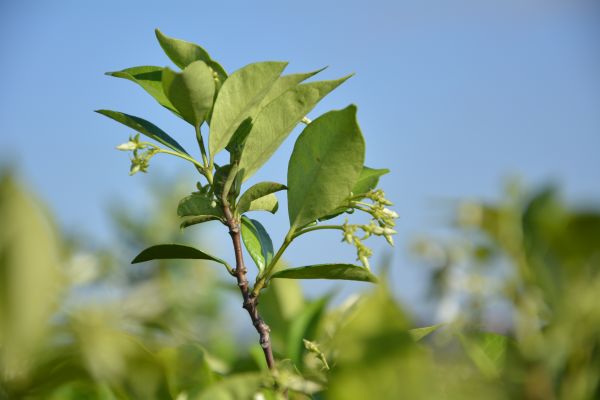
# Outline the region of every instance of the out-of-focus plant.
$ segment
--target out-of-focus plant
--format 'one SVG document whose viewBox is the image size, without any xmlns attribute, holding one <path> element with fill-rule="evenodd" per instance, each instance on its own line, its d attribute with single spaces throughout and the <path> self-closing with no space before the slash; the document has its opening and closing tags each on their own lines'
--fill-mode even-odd
<svg viewBox="0 0 600 400">
<path fill-rule="evenodd" d="M 508 186 L 506 198 L 499 204 L 468 202 L 461 203 L 457 215 L 457 224 L 465 233 L 460 239 L 452 241 L 419 241 L 416 247 L 419 253 L 435 265 L 434 293 L 442 303 L 442 318 L 455 320 L 454 329 L 473 334 L 474 342 L 465 334 L 460 338 L 466 352 L 487 376 L 503 383 L 509 398 L 543 399 L 594 399 L 600 396 L 600 211 L 592 208 L 574 209 L 566 206 L 555 188 L 549 187 L 533 193 L 526 192 L 515 182 Z M 481 337 L 480 333 L 487 325 L 508 333 L 508 338 Z M 501 350 L 493 358 L 485 355 L 485 346 L 500 346 Z"/>
<path fill-rule="evenodd" d="M 260 343 L 268 368 L 274 372 L 276 367 L 270 337 L 270 328 L 259 313 L 258 304 L 262 292 L 273 279 L 336 279 L 375 282 L 376 278 L 370 271 L 368 259 L 373 252 L 362 242 L 370 236 L 383 236 L 391 245 L 396 213 L 387 208 L 391 204 L 381 189 L 376 189 L 380 176 L 389 171 L 364 167 L 365 143 L 356 118 L 356 108 L 353 104 L 342 110 L 327 112 L 311 122 L 306 116 L 322 98 L 348 79 L 302 83 L 322 71 L 282 75 L 286 62 L 258 62 L 244 66 L 230 75 L 198 45 L 169 37 L 156 30 L 157 39 L 167 55 L 182 71 L 176 73 L 169 68 L 146 66 L 129 68 L 109 75 L 130 80 L 138 84 L 164 107 L 193 126 L 201 157 L 198 161 L 167 133 L 146 120 L 116 111 L 102 110 L 98 112 L 139 132 L 116 149 L 132 152 L 130 173 L 146 172 L 153 156 L 162 153 L 178 157 L 190 163 L 205 181 L 197 183 L 197 191 L 182 199 L 177 210 L 184 228 L 209 221 L 217 220 L 229 229 L 235 257 L 235 269 L 225 260 L 193 247 L 176 244 L 155 245 L 141 252 L 132 263 L 161 259 L 206 259 L 222 264 L 236 281 L 243 299 L 243 303 L 260 338 Z M 356 247 L 361 266 L 343 263 L 314 265 L 276 270 L 279 261 L 290 244 L 299 236 L 322 229 L 340 230 L 344 241 Z M 298 124 L 307 125 L 296 141 L 289 161 L 287 185 L 273 182 L 259 182 L 242 192 L 242 185 L 265 164 Z M 290 229 L 276 252 L 269 234 L 260 222 L 248 217 L 247 213 L 255 211 L 277 212 L 278 202 L 275 193 L 287 189 Z M 339 215 L 356 211 L 371 215 L 369 224 L 322 224 Z M 243 257 L 242 242 L 258 268 L 255 283 L 250 285 Z M 225 150 L 228 154 L 226 165 L 218 165 L 214 158 Z M 275 386 L 282 394 L 293 388 L 284 386 L 280 380 Z M 205 127 L 210 128 L 207 140 L 202 132 Z M 141 134 L 156 142 L 141 141 Z M 315 345 L 308 350 L 317 351 Z"/>
</svg>

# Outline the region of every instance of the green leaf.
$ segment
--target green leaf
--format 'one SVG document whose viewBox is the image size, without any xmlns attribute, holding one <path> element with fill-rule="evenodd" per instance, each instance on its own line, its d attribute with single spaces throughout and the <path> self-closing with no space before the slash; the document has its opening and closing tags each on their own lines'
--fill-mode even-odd
<svg viewBox="0 0 600 400">
<path fill-rule="evenodd" d="M 133 259 L 131 263 L 134 264 L 153 260 L 168 259 L 199 259 L 215 261 L 224 265 L 227 266 L 229 265 L 223 260 L 192 247 L 178 244 L 163 244 L 152 246 L 144 250 Z"/>
<path fill-rule="evenodd" d="M 276 192 L 287 189 L 285 185 L 274 182 L 260 182 L 250 187 L 247 191 L 242 194 L 236 207 L 237 212 L 241 215 L 250 209 L 253 202 L 263 197 Z"/>
<path fill-rule="evenodd" d="M 110 118 L 127 126 L 164 145 L 175 151 L 188 155 L 189 155 L 179 143 L 165 132 L 150 122 L 141 118 L 115 111 L 107 110 L 96 110 L 96 112 Z"/>
<path fill-rule="evenodd" d="M 320 100 L 350 77 L 348 76 L 338 80 L 314 82 L 299 85 L 287 91 L 260 110 L 253 123 L 247 138 L 240 161 L 240 169 L 244 175 L 244 181 L 254 174 L 274 153 L 288 136 L 294 128 L 316 105 Z"/>
<path fill-rule="evenodd" d="M 280 76 L 275 82 L 261 102 L 259 106 L 259 110 L 263 108 L 288 90 L 293 88 L 305 80 L 319 73 L 326 68 L 321 68 L 321 69 L 314 71 L 306 73 L 288 74 L 289 75 Z"/>
<path fill-rule="evenodd" d="M 227 75 L 222 66 L 211 58 L 207 51 L 200 46 L 196 44 L 182 40 L 167 36 L 158 29 L 156 28 L 155 33 L 160 45 L 168 57 L 172 60 L 174 64 L 183 69 L 195 61 L 204 61 L 210 68 L 216 72 L 221 83 L 227 79 Z"/>
<path fill-rule="evenodd" d="M 432 325 L 432 326 L 417 328 L 411 329 L 408 331 L 415 341 L 418 341 L 432 333 L 438 329 L 443 325 L 441 324 Z"/>
<path fill-rule="evenodd" d="M 223 212 L 212 198 L 205 194 L 199 193 L 194 193 L 188 196 L 187 196 L 180 201 L 178 206 L 177 213 L 179 217 L 200 216 L 207 216 L 219 218 L 224 218 Z"/>
<path fill-rule="evenodd" d="M 215 195 L 220 199 L 225 191 L 229 202 L 233 203 L 239 194 L 241 187 L 241 183 L 238 177 L 237 171 L 238 171 L 237 165 L 234 164 L 234 169 L 232 170 L 232 164 L 227 164 L 216 169 L 216 171 L 213 180 L 213 184 Z"/>
<path fill-rule="evenodd" d="M 178 115 L 180 114 L 163 92 L 162 81 L 163 67 L 153 66 L 137 66 L 119 71 L 107 72 L 106 75 L 126 79 L 131 81 L 137 84 L 141 87 L 156 100 L 161 105 Z"/>
<path fill-rule="evenodd" d="M 504 363 L 508 340 L 505 336 L 494 333 L 481 333 L 472 338 L 461 334 L 459 338 L 467 354 L 482 373 L 489 378 L 497 378 L 501 373 Z"/>
<path fill-rule="evenodd" d="M 278 203 L 278 198 L 272 193 L 252 201 L 249 206 L 247 211 L 267 211 L 273 214 L 277 212 L 279 206 Z"/>
<path fill-rule="evenodd" d="M 365 152 L 364 140 L 356 120 L 356 107 L 352 105 L 342 110 L 329 112 L 319 117 L 307 126 L 296 141 L 288 166 L 288 209 L 291 231 L 332 213 L 349 195 L 352 188 L 358 179 L 364 162 Z"/>
<path fill-rule="evenodd" d="M 277 272 L 271 276 L 271 279 L 279 278 L 292 279 L 321 279 L 344 280 L 371 282 L 375 283 L 379 280 L 370 271 L 362 267 L 350 264 L 318 264 L 314 265 L 287 269 Z"/>
<path fill-rule="evenodd" d="M 227 376 L 217 383 L 208 387 L 194 400 L 242 400 L 253 399 L 260 388 L 266 385 L 272 386 L 272 379 L 267 378 L 263 375 L 258 373 L 240 373 Z"/>
<path fill-rule="evenodd" d="M 380 177 L 388 173 L 389 173 L 389 169 L 375 169 L 363 166 L 359 177 L 352 190 L 353 194 L 360 194 L 367 193 L 376 188 Z"/>
<path fill-rule="evenodd" d="M 211 159 L 220 151 L 226 147 L 233 135 L 244 120 L 252 116 L 253 112 L 271 88 L 287 64 L 283 62 L 261 62 L 248 65 L 234 72 L 223 84 L 216 99 L 211 120 L 211 130 L 209 138 L 209 147 Z"/>
<path fill-rule="evenodd" d="M 182 73 L 176 73 L 166 67 L 163 71 L 163 78 L 162 83 L 165 94 L 187 122 L 197 127 L 203 123 L 209 110 L 211 109 L 213 102 L 215 90 L 215 83 L 210 68 L 202 61 L 195 61 L 187 66 Z"/>
<path fill-rule="evenodd" d="M 184 229 L 188 227 L 206 222 L 217 220 L 222 220 L 222 219 L 216 216 L 204 215 L 200 215 L 198 216 L 188 217 L 184 218 L 180 224 L 180 229 Z"/>
<path fill-rule="evenodd" d="M 303 307 L 303 309 L 293 318 L 288 332 L 286 344 L 287 344 L 287 356 L 293 361 L 295 365 L 302 365 L 302 355 L 305 349 L 302 339 L 308 339 L 313 340 L 319 323 L 324 314 L 327 305 L 331 299 L 330 295 L 320 298 Z"/>
<path fill-rule="evenodd" d="M 269 264 L 274 254 L 272 241 L 265 228 L 257 221 L 246 217 L 242 217 L 241 222 L 241 229 L 242 237 L 245 247 L 257 266 L 261 274 L 264 270 L 267 264 Z"/>
</svg>

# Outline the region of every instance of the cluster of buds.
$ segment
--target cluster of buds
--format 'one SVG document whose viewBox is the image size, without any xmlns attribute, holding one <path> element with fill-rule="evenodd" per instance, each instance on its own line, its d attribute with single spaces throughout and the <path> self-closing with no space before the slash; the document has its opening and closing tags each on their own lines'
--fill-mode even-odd
<svg viewBox="0 0 600 400">
<path fill-rule="evenodd" d="M 133 175 L 138 172 L 147 172 L 150 160 L 154 155 L 160 151 L 159 147 L 150 146 L 147 144 L 139 141 L 139 134 L 129 138 L 128 142 L 122 144 L 116 147 L 117 150 L 124 151 L 132 151 L 133 156 L 131 159 L 130 175 Z"/>
<path fill-rule="evenodd" d="M 392 236 L 397 233 L 393 228 L 395 225 L 395 220 L 399 214 L 385 207 L 393 204 L 385 198 L 385 193 L 380 189 L 376 189 L 364 195 L 364 199 L 369 199 L 373 203 L 367 203 L 356 200 L 351 203 L 353 208 L 369 213 L 373 218 L 367 225 L 350 224 L 346 221 L 343 226 L 343 241 L 353 245 L 357 250 L 357 259 L 362 263 L 365 268 L 370 269 L 368 259 L 372 254 L 372 250 L 365 245 L 362 241 L 372 236 L 383 236 L 390 245 L 394 245 Z M 357 232 L 362 231 L 363 235 L 359 236 Z"/>
</svg>

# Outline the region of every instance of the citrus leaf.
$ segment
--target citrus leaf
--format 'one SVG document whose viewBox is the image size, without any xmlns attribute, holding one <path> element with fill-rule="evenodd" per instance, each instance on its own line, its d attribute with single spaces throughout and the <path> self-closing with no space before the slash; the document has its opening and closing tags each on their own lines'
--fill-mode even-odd
<svg viewBox="0 0 600 400">
<path fill-rule="evenodd" d="M 244 181 L 252 176 L 274 153 L 288 136 L 294 128 L 316 105 L 320 100 L 350 77 L 349 76 L 336 80 L 314 82 L 298 85 L 282 94 L 258 112 L 246 139 L 244 150 L 240 159 L 240 169 L 244 175 Z"/>
<path fill-rule="evenodd" d="M 242 237 L 245 247 L 261 273 L 270 262 L 274 254 L 272 241 L 265 228 L 257 221 L 246 217 L 242 217 L 241 222 L 241 229 Z"/>
<path fill-rule="evenodd" d="M 190 246 L 175 244 L 163 244 L 152 246 L 144 250 L 140 253 L 132 260 L 132 264 L 154 260 L 167 259 L 198 259 L 209 260 L 217 262 L 227 266 L 229 265 L 223 260 Z"/>
<path fill-rule="evenodd" d="M 211 158 L 226 147 L 233 135 L 244 120 L 249 117 L 271 88 L 287 64 L 283 62 L 261 62 L 248 65 L 234 72 L 223 84 L 216 99 L 211 119 L 211 130 L 209 138 L 209 147 Z"/>
<path fill-rule="evenodd" d="M 174 72 L 168 68 L 164 68 L 162 81 L 164 93 L 186 121 L 195 126 L 199 126 L 203 123 L 208 112 L 212 108 L 215 90 L 215 83 L 210 68 L 202 61 L 195 61 L 187 66 L 181 73 Z"/>
<path fill-rule="evenodd" d="M 129 80 L 137 84 L 141 87 L 156 100 L 161 105 L 178 115 L 179 113 L 164 93 L 162 83 L 162 79 L 163 67 L 153 66 L 140 66 L 128 68 L 120 71 L 107 72 L 106 75 Z"/>
<path fill-rule="evenodd" d="M 261 109 L 276 99 L 281 95 L 290 89 L 294 88 L 296 86 L 300 83 L 324 70 L 326 68 L 321 68 L 321 69 L 314 71 L 306 73 L 288 74 L 289 75 L 280 76 L 275 82 L 261 102 L 258 109 Z"/>
<path fill-rule="evenodd" d="M 109 110 L 96 110 L 96 112 L 110 118 L 127 126 L 164 145 L 175 151 L 188 155 L 189 155 L 179 143 L 165 132 L 150 122 L 141 118 L 115 111 Z"/>
<path fill-rule="evenodd" d="M 370 271 L 362 267 L 350 264 L 319 264 L 315 265 L 287 269 L 274 273 L 270 279 L 280 278 L 291 279 L 320 279 L 343 280 L 363 281 L 376 283 L 379 280 Z"/>
<path fill-rule="evenodd" d="M 242 214 L 249 210 L 253 201 L 254 201 L 270 194 L 286 189 L 285 185 L 274 182 L 261 182 L 254 185 L 244 192 L 240 198 L 236 207 L 239 214 Z"/>
<path fill-rule="evenodd" d="M 319 117 L 307 126 L 296 141 L 288 166 L 288 213 L 292 232 L 298 228 L 330 214 L 349 196 L 352 188 L 358 179 L 364 162 L 365 144 L 359 127 L 356 120 L 356 107 L 352 105 L 342 110 L 329 112 Z"/>
</svg>

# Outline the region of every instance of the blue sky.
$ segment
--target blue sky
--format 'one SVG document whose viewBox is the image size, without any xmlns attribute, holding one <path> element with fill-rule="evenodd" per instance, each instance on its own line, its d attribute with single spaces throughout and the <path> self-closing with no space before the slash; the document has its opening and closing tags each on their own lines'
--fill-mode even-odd
<svg viewBox="0 0 600 400">
<path fill-rule="evenodd" d="M 252 61 L 289 60 L 288 72 L 306 71 L 329 65 L 320 78 L 335 78 L 354 71 L 356 75 L 323 101 L 309 116 L 355 103 L 359 108 L 359 120 L 367 142 L 367 160 L 369 166 L 390 168 L 393 172 L 381 181 L 400 216 L 392 275 L 400 297 L 413 304 L 419 297 L 425 272 L 406 257 L 406 247 L 413 235 L 435 231 L 446 224 L 449 208 L 442 200 L 497 197 L 503 178 L 516 173 L 532 184 L 552 181 L 560 183 L 571 200 L 590 201 L 599 200 L 600 142 L 600 11 L 596 1 L 499 0 L 294 2 L 276 1 L 183 2 L 129 1 L 0 1 L 0 72 L 3 82 L 0 94 L 0 163 L 16 166 L 24 180 L 47 201 L 65 228 L 87 231 L 106 241 L 110 240 L 105 207 L 116 196 L 134 204 L 145 204 L 143 188 L 151 176 L 128 176 L 128 156 L 113 149 L 128 137 L 129 131 L 91 111 L 100 108 L 115 109 L 150 119 L 190 148 L 194 145 L 194 133 L 131 83 L 104 76 L 104 72 L 139 65 L 171 65 L 155 41 L 153 29 L 203 45 L 230 72 Z M 286 257 L 295 265 L 326 261 L 353 261 L 353 249 L 338 244 L 338 234 L 322 233 L 294 244 Z M 285 181 L 285 171 L 293 143 L 293 137 L 254 179 Z M 149 172 L 168 176 L 184 169 L 182 162 L 155 157 Z M 276 243 L 287 229 L 286 212 L 262 218 L 273 231 Z"/>
</svg>

